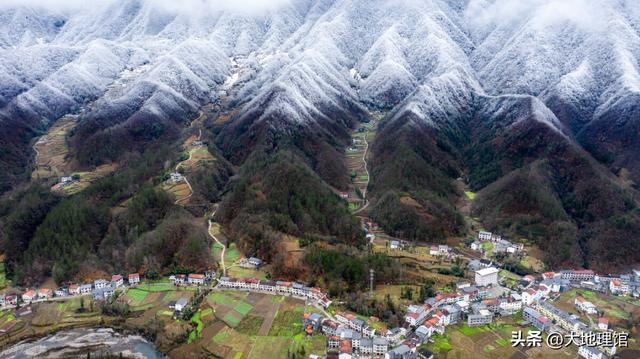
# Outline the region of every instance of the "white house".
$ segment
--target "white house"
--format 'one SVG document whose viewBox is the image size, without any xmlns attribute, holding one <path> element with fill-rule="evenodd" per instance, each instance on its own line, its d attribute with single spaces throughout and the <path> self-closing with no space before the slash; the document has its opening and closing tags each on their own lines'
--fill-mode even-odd
<svg viewBox="0 0 640 359">
<path fill-rule="evenodd" d="M 614 279 L 609 282 L 609 288 L 612 294 L 619 295 L 625 295 L 629 294 L 630 290 L 630 288 L 628 282 L 623 281 L 619 279 Z"/>
<path fill-rule="evenodd" d="M 202 274 L 189 274 L 188 277 L 188 283 L 192 285 L 204 285 L 205 276 Z"/>
<path fill-rule="evenodd" d="M 111 281 L 112 287 L 116 288 L 120 287 L 124 285 L 124 280 L 122 275 L 117 274 L 112 276 Z"/>
<path fill-rule="evenodd" d="M 597 314 L 597 310 L 596 306 L 592 303 L 588 301 L 587 301 L 581 296 L 576 296 L 575 301 L 574 299 L 574 304 L 577 308 L 579 310 L 585 313 L 590 314 Z"/>
<path fill-rule="evenodd" d="M 82 286 L 81 284 L 79 291 L 80 289 L 80 294 L 84 295 L 86 294 L 90 294 L 92 291 L 92 285 L 90 284 L 83 284 Z"/>
<path fill-rule="evenodd" d="M 582 357 L 586 359 L 603 359 L 604 357 L 603 353 L 596 348 L 584 345 L 579 347 L 578 354 Z"/>
<path fill-rule="evenodd" d="M 478 241 L 473 241 L 475 242 L 471 243 L 471 249 L 475 251 L 479 251 L 481 248 L 481 243 Z"/>
<path fill-rule="evenodd" d="M 132 273 L 128 275 L 128 281 L 129 285 L 136 285 L 140 283 L 140 277 L 139 273 Z"/>
<path fill-rule="evenodd" d="M 103 279 L 99 279 L 94 281 L 94 288 L 97 289 L 102 289 L 107 287 L 110 283 L 107 281 Z"/>
<path fill-rule="evenodd" d="M 32 301 L 37 298 L 37 295 L 35 291 L 33 290 L 28 290 L 28 291 L 22 294 L 22 301 L 27 303 Z"/>
<path fill-rule="evenodd" d="M 492 234 L 491 232 L 481 231 L 480 230 L 478 238 L 482 241 L 487 241 L 491 240 L 492 236 Z"/>
<path fill-rule="evenodd" d="M 494 267 L 488 267 L 490 268 L 485 268 L 475 271 L 475 282 L 477 286 L 485 286 L 496 285 L 498 282 L 498 276 L 499 270 Z"/>
<path fill-rule="evenodd" d="M 184 179 L 183 175 L 177 172 L 174 172 L 170 174 L 170 177 L 168 182 L 171 183 L 175 184 L 180 183 L 184 181 Z"/>
<path fill-rule="evenodd" d="M 180 298 L 176 303 L 174 307 L 174 310 L 180 312 L 188 305 L 188 301 L 187 299 L 183 297 L 184 298 Z"/>
</svg>

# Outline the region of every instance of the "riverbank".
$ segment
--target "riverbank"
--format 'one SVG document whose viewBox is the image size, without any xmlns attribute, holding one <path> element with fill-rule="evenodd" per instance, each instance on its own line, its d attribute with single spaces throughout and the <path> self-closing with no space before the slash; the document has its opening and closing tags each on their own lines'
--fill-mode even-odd
<svg viewBox="0 0 640 359">
<path fill-rule="evenodd" d="M 0 352 L 0 359 L 56 358 L 81 357 L 88 355 L 121 355 L 125 358 L 156 359 L 166 358 L 163 354 L 157 351 L 151 342 L 139 335 L 122 333 L 110 328 L 85 328 L 83 329 L 73 329 L 61 331 L 36 340 L 22 341 L 11 347 Z"/>
</svg>

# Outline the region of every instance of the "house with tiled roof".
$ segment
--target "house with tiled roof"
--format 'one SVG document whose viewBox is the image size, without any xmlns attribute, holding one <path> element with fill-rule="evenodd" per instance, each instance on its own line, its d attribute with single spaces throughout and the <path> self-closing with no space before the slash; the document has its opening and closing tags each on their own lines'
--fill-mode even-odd
<svg viewBox="0 0 640 359">
<path fill-rule="evenodd" d="M 205 279 L 205 275 L 203 274 L 198 274 L 192 273 L 188 275 L 188 283 L 191 285 L 204 285 Z"/>
<path fill-rule="evenodd" d="M 598 312 L 597 307 L 592 303 L 588 301 L 583 297 L 579 295 L 574 299 L 574 304 L 578 310 L 584 313 L 591 314 L 597 314 Z"/>
<path fill-rule="evenodd" d="M 598 317 L 598 329 L 603 330 L 608 330 L 609 328 L 609 322 L 608 318 L 604 317 L 600 317 L 599 319 Z"/>
<path fill-rule="evenodd" d="M 140 283 L 140 274 L 138 273 L 132 273 L 128 275 L 128 281 L 129 285 L 136 285 Z"/>
</svg>

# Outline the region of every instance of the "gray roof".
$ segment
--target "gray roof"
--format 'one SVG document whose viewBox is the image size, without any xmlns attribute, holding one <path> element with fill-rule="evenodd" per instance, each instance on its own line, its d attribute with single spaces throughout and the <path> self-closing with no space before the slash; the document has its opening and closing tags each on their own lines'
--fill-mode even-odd
<svg viewBox="0 0 640 359">
<path fill-rule="evenodd" d="M 187 299 L 183 297 L 178 300 L 177 299 L 176 305 L 179 305 L 184 307 L 185 306 L 188 304 L 188 300 Z"/>
<path fill-rule="evenodd" d="M 388 341 L 384 338 L 380 337 L 377 337 L 373 339 L 373 344 L 376 345 L 388 345 Z"/>
</svg>

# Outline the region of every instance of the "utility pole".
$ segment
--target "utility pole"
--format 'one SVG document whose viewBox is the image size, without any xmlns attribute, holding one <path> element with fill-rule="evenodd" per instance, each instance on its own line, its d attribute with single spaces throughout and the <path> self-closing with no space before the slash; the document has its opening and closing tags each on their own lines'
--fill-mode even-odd
<svg viewBox="0 0 640 359">
<path fill-rule="evenodd" d="M 374 276 L 374 270 L 372 267 L 370 270 L 370 295 L 372 299 L 374 296 L 373 292 Z"/>
</svg>

